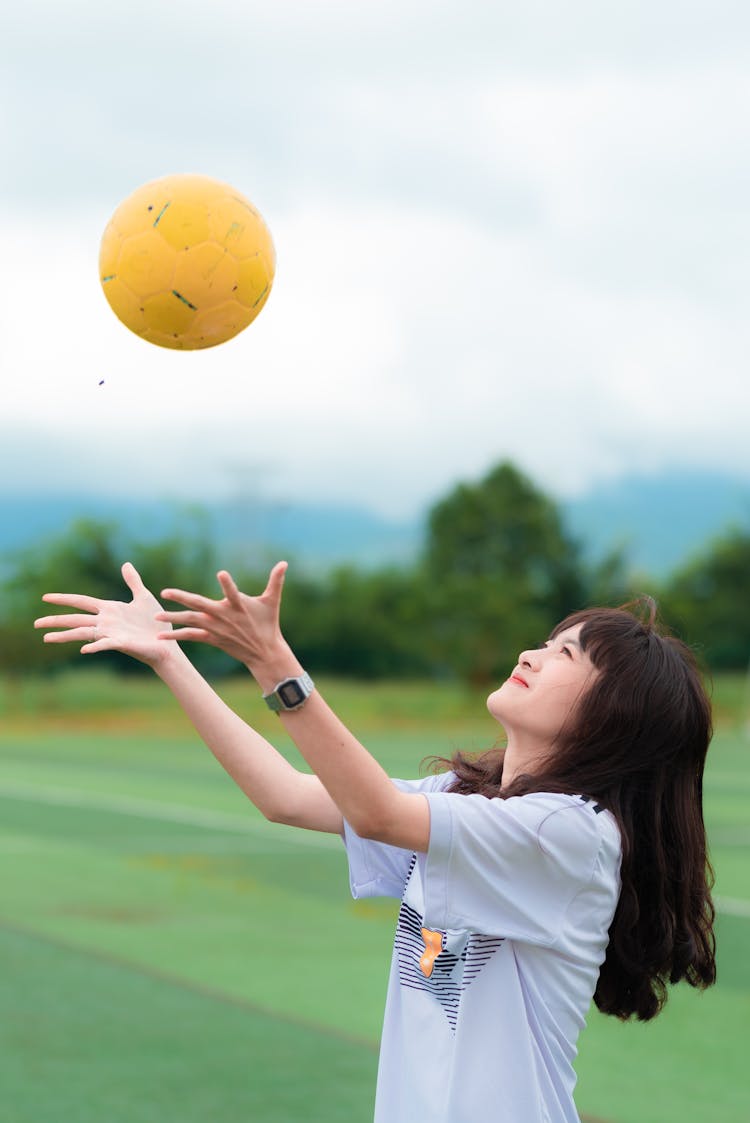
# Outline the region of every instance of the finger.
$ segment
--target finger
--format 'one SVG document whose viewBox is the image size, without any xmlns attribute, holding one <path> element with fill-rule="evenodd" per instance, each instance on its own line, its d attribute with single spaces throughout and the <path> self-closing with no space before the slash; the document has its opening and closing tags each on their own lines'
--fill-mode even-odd
<svg viewBox="0 0 750 1123">
<path fill-rule="evenodd" d="M 96 626 L 96 617 L 92 616 L 64 615 L 61 614 L 38 618 L 34 622 L 34 627 L 38 629 L 47 628 L 74 628 L 88 625 L 91 626 Z"/>
<path fill-rule="evenodd" d="M 139 573 L 131 562 L 125 562 L 121 568 L 122 576 L 126 584 L 134 596 L 141 592 L 145 591 L 145 586 Z"/>
<path fill-rule="evenodd" d="M 45 633 L 42 640 L 46 643 L 60 643 L 75 642 L 89 644 L 95 642 L 92 638 L 93 630 L 92 626 L 74 628 L 63 632 L 53 632 Z"/>
<path fill-rule="evenodd" d="M 94 613 L 98 612 L 102 602 L 100 599 L 89 596 L 76 594 L 54 593 L 47 593 L 42 596 L 42 600 L 49 603 L 76 608 Z"/>
<path fill-rule="evenodd" d="M 215 608 L 218 602 L 209 598 L 183 590 L 177 589 L 163 589 L 161 593 L 162 598 L 184 605 L 187 608 L 210 612 L 211 608 Z"/>
<path fill-rule="evenodd" d="M 160 633 L 156 638 L 160 640 L 186 641 L 203 642 L 213 646 L 217 646 L 209 633 L 202 629 L 196 628 L 181 628 L 170 632 Z"/>
<path fill-rule="evenodd" d="M 157 613 L 154 618 L 158 621 L 175 625 L 205 629 L 207 623 L 206 614 L 188 611 L 165 611 Z"/>
<path fill-rule="evenodd" d="M 240 607 L 242 595 L 232 577 L 227 571 L 219 571 L 217 574 L 217 579 L 224 594 L 228 602 L 234 607 Z"/>
<path fill-rule="evenodd" d="M 279 561 L 271 570 L 266 588 L 262 596 L 269 599 L 280 601 L 288 565 L 287 561 Z"/>
<path fill-rule="evenodd" d="M 97 652 L 117 649 L 115 642 L 107 638 L 102 638 L 95 641 L 87 643 L 81 647 L 81 654 L 92 654 Z"/>
</svg>

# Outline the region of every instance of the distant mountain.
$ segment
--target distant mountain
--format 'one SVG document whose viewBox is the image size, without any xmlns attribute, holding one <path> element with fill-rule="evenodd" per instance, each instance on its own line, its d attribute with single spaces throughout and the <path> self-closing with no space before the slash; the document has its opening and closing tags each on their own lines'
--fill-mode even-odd
<svg viewBox="0 0 750 1123">
<path fill-rule="evenodd" d="M 393 521 L 362 508 L 331 505 L 302 505 L 263 501 L 230 501 L 210 507 L 166 501 L 75 495 L 61 497 L 0 495 L 0 554 L 63 532 L 76 517 L 115 522 L 128 539 L 154 540 L 186 529 L 192 519 L 214 540 L 221 560 L 233 565 L 238 557 L 250 560 L 286 555 L 304 562 L 306 568 L 321 569 L 347 562 L 369 568 L 413 561 L 424 539 L 424 517 Z M 630 568 L 661 577 L 733 523 L 750 529 L 750 480 L 706 472 L 672 472 L 650 477 L 634 476 L 593 488 L 587 495 L 559 504 L 571 532 L 581 541 L 588 556 L 595 560 L 615 546 L 623 547 Z"/>
<path fill-rule="evenodd" d="M 136 498 L 126 499 L 87 495 L 47 496 L 0 495 L 0 555 L 64 532 L 74 520 L 85 518 L 115 523 L 128 540 L 153 541 L 196 526 L 212 539 L 229 564 L 241 555 L 250 560 L 273 553 L 301 558 L 308 568 L 323 568 L 347 562 L 366 567 L 409 561 L 417 554 L 422 538 L 421 520 L 391 521 L 365 509 L 327 505 L 308 506 L 256 501 L 229 501 L 213 506 Z"/>
<path fill-rule="evenodd" d="M 631 569 L 661 576 L 674 569 L 733 524 L 750 532 L 750 480 L 710 472 L 680 471 L 651 476 L 632 476 L 593 489 L 586 495 L 564 503 L 563 508 L 569 528 L 584 544 L 590 557 L 600 557 L 614 546 L 623 547 Z"/>
</svg>

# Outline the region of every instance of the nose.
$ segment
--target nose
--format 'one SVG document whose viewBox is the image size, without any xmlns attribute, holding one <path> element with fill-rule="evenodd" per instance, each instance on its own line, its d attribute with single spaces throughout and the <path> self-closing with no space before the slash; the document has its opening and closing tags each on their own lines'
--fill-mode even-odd
<svg viewBox="0 0 750 1123">
<path fill-rule="evenodd" d="M 538 666 L 541 653 L 539 648 L 522 651 L 519 655 L 519 666 L 526 666 L 533 670 Z"/>
</svg>

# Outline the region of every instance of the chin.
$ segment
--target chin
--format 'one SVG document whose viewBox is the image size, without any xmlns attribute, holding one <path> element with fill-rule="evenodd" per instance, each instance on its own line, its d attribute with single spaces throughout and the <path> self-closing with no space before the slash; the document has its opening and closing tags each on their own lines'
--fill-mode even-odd
<svg viewBox="0 0 750 1123">
<path fill-rule="evenodd" d="M 490 693 L 486 700 L 487 709 L 491 715 L 498 720 L 501 720 L 501 716 L 503 708 L 501 695 L 503 688 L 501 687 Z"/>
</svg>

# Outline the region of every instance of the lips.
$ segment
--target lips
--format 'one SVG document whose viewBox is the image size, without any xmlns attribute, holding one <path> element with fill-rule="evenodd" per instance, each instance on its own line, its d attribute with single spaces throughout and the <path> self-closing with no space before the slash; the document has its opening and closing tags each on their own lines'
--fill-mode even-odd
<svg viewBox="0 0 750 1123">
<path fill-rule="evenodd" d="M 516 684 L 523 687 L 528 688 L 528 684 L 525 679 L 521 677 L 518 673 L 513 673 L 515 674 L 511 675 L 508 681 Z"/>
</svg>

